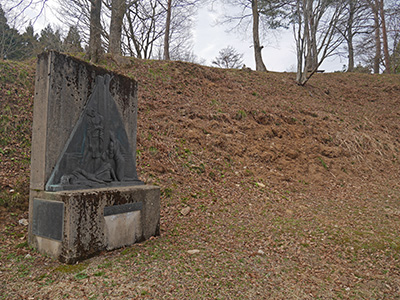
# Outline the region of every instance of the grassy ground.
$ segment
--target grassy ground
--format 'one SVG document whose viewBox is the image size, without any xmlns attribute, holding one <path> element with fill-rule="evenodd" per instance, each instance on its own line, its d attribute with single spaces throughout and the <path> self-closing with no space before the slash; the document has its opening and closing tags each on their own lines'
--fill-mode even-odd
<svg viewBox="0 0 400 300">
<path fill-rule="evenodd" d="M 400 201 L 399 177 L 398 173 L 400 79 L 397 75 L 317 74 L 306 87 L 296 86 L 293 74 L 268 73 L 263 74 L 241 70 L 223 70 L 176 62 L 144 61 L 106 57 L 103 65 L 139 80 L 138 161 L 139 177 L 146 182 L 160 185 L 162 191 L 161 236 L 126 248 L 104 253 L 75 265 L 65 265 L 39 254 L 26 244 L 27 228 L 18 221 L 27 217 L 26 206 L 29 165 L 24 156 L 29 156 L 29 143 L 22 143 L 30 134 L 33 87 L 33 69 L 23 64 L 1 62 L 1 68 L 9 73 L 9 79 L 1 79 L 2 116 L 27 125 L 23 138 L 4 121 L 0 126 L 10 139 L 2 143 L 0 154 L 2 178 L 0 241 L 0 299 L 119 299 L 127 298 L 164 299 L 400 299 Z M 15 85 L 27 92 L 21 99 L 12 93 Z M 25 70 L 29 81 L 22 85 L 19 78 Z M 182 213 L 188 206 L 191 211 Z"/>
</svg>

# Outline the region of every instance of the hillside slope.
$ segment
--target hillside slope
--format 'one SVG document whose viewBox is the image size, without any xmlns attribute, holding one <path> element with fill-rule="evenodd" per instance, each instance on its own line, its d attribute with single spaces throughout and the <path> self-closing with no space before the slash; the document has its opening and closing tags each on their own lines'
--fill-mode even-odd
<svg viewBox="0 0 400 300">
<path fill-rule="evenodd" d="M 398 179 L 399 132 L 398 128 L 400 92 L 400 78 L 396 76 L 353 74 L 319 74 L 304 88 L 294 83 L 294 74 L 260 73 L 241 70 L 224 70 L 199 66 L 187 63 L 132 60 L 116 68 L 139 80 L 139 131 L 138 142 L 141 155 L 139 166 L 146 177 L 152 172 L 160 176 L 165 172 L 185 178 L 198 175 L 197 182 L 203 178 L 217 183 L 222 180 L 221 173 L 227 171 L 235 182 L 244 176 L 271 183 L 307 183 L 325 186 L 329 182 L 342 185 L 348 182 L 371 182 L 382 176 L 386 179 Z M 191 162 L 178 155 L 185 149 L 190 152 Z"/>
<path fill-rule="evenodd" d="M 36 279 L 29 284 L 21 285 L 20 272 L 22 261 L 7 256 L 13 249 L 3 249 L 4 266 L 18 264 L 18 268 L 3 268 L 0 277 L 10 296 L 36 295 L 41 298 L 61 298 L 61 291 L 79 297 L 96 294 L 97 286 L 106 288 L 111 280 L 119 285 L 108 296 L 128 295 L 152 298 L 216 298 L 259 299 L 261 295 L 267 299 L 364 298 L 392 298 L 400 293 L 399 235 L 400 219 L 399 161 L 400 77 L 396 75 L 335 74 L 316 74 L 305 87 L 297 86 L 291 73 L 261 73 L 245 70 L 224 70 L 180 62 L 151 61 L 107 56 L 100 65 L 136 79 L 139 83 L 138 140 L 137 154 L 139 178 L 148 183 L 160 185 L 162 193 L 161 237 L 133 247 L 95 258 L 82 267 L 96 286 L 76 279 L 77 273 L 66 274 L 60 271 L 58 263 L 33 253 L 28 248 L 18 247 L 17 254 L 23 256 L 29 252 L 34 258 L 27 274 Z M 29 143 L 25 140 L 30 134 L 33 87 L 33 67 L 1 61 L 1 68 L 11 74 L 8 79 L 1 77 L 2 139 L 0 145 L 0 179 L 3 203 L 25 207 L 27 199 Z M 107 277 L 98 277 L 97 265 L 104 264 L 107 258 L 114 267 L 105 271 Z M 11 217 L 3 207 L 2 216 L 5 223 L 16 223 L 26 212 Z M 2 226 L 2 233 L 16 245 L 19 241 Z M 201 249 L 197 257 L 187 254 L 188 249 Z M 24 236 L 27 231 L 18 224 L 15 230 Z M 49 287 L 42 282 L 49 277 L 54 283 Z M 49 267 L 45 269 L 38 267 L 45 262 Z M 19 77 L 31 82 L 20 83 Z M 122 270 L 130 276 L 121 276 Z"/>
<path fill-rule="evenodd" d="M 244 70 L 226 70 L 179 62 L 150 61 L 107 57 L 104 62 L 106 67 L 134 78 L 139 81 L 138 150 L 138 166 L 145 180 L 149 180 L 150 175 L 161 177 L 171 174 L 183 179 L 191 177 L 217 183 L 221 181 L 221 174 L 230 171 L 237 180 L 244 176 L 272 183 L 294 183 L 299 182 L 323 185 L 329 182 L 342 185 L 348 182 L 373 181 L 382 176 L 386 179 L 397 179 L 399 147 L 400 91 L 400 76 L 333 73 L 335 74 L 317 74 L 305 88 L 295 85 L 293 73 L 261 73 Z M 2 189 L 21 184 L 20 169 L 28 169 L 33 92 L 33 61 L 27 65 L 2 62 L 1 95 L 1 179 Z"/>
</svg>

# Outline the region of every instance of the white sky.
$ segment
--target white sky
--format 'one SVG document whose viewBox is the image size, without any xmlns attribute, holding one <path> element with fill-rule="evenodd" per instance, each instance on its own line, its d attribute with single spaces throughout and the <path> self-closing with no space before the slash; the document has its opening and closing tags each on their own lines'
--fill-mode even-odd
<svg viewBox="0 0 400 300">
<path fill-rule="evenodd" d="M 201 8 L 198 13 L 196 25 L 194 31 L 194 53 L 201 58 L 206 59 L 206 64 L 211 65 L 212 61 L 218 54 L 220 50 L 230 45 L 236 49 L 238 53 L 244 54 L 244 64 L 248 67 L 255 69 L 254 52 L 252 45 L 252 37 L 251 26 L 246 37 L 239 33 L 233 32 L 229 32 L 229 26 L 225 25 L 214 25 L 223 13 L 224 8 L 215 4 L 212 11 L 207 7 Z M 292 30 L 288 30 L 276 30 L 269 36 L 268 45 L 264 43 L 264 48 L 262 51 L 263 61 L 269 71 L 296 71 L 296 58 L 295 43 Z M 346 62 L 337 58 L 328 58 L 319 68 L 330 72 L 340 70 Z"/>
<path fill-rule="evenodd" d="M 206 60 L 206 65 L 210 65 L 218 54 L 220 50 L 228 46 L 232 46 L 240 53 L 244 53 L 244 64 L 248 67 L 255 69 L 254 52 L 252 45 L 252 35 L 250 27 L 246 38 L 243 34 L 228 31 L 230 27 L 222 25 L 215 25 L 216 21 L 220 18 L 223 13 L 224 8 L 220 5 L 214 5 L 212 10 L 205 6 L 199 10 L 193 30 L 193 40 L 194 44 L 193 51 L 198 57 Z M 282 72 L 296 70 L 296 62 L 295 43 L 291 29 L 287 30 L 274 31 L 268 39 L 268 45 L 264 43 L 264 48 L 262 53 L 264 62 L 268 70 Z M 53 16 L 56 9 L 56 1 L 48 1 L 49 6 L 34 26 L 37 33 L 49 23 L 60 26 L 59 20 Z M 320 67 L 328 72 L 340 70 L 346 62 L 344 60 L 328 58 Z"/>
</svg>

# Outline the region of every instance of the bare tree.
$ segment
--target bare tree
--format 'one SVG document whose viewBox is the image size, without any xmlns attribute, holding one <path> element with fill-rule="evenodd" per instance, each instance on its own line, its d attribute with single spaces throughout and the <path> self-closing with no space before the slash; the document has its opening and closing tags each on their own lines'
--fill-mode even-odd
<svg viewBox="0 0 400 300">
<path fill-rule="evenodd" d="M 267 69 L 263 61 L 262 54 L 262 50 L 264 47 L 261 43 L 261 38 L 266 36 L 270 29 L 275 29 L 282 26 L 285 27 L 285 22 L 286 14 L 284 8 L 288 4 L 289 0 L 222 0 L 223 3 L 232 7 L 236 8 L 236 13 L 225 14 L 219 24 L 232 24 L 232 30 L 241 30 L 243 28 L 247 37 L 248 29 L 251 25 L 252 35 L 252 44 L 254 51 L 255 62 L 257 71 L 266 71 Z"/>
<path fill-rule="evenodd" d="M 170 58 L 174 56 L 177 51 L 189 51 L 190 34 L 189 29 L 192 25 L 190 15 L 194 14 L 191 9 L 196 3 L 200 3 L 200 0 L 172 0 L 171 5 L 171 16 L 168 22 L 169 26 L 165 27 L 168 7 L 166 2 L 167 0 L 103 0 L 100 18 L 101 45 L 111 53 L 118 53 L 147 59 L 155 56 L 158 49 L 164 45 L 164 49 L 168 48 Z M 77 27 L 84 43 L 89 44 L 90 50 L 90 35 L 93 28 L 91 24 L 91 10 L 93 0 L 58 0 L 61 8 L 59 17 L 68 25 Z"/>
<path fill-rule="evenodd" d="M 238 53 L 232 46 L 229 46 L 219 51 L 219 54 L 212 63 L 213 64 L 221 68 L 228 68 L 232 69 L 235 68 L 239 68 L 244 65 L 243 64 L 243 54 Z"/>
<path fill-rule="evenodd" d="M 126 0 L 112 0 L 111 9 L 110 31 L 109 38 L 109 47 L 108 52 L 115 54 L 121 54 L 121 38 L 123 22 L 124 17 L 126 10 Z"/>
<path fill-rule="evenodd" d="M 164 59 L 166 60 L 170 60 L 169 42 L 170 38 L 171 17 L 172 13 L 172 0 L 167 0 L 166 19 L 165 31 L 164 38 Z"/>
<path fill-rule="evenodd" d="M 179 49 L 188 48 L 182 45 L 187 45 L 188 38 L 190 35 L 189 30 L 192 26 L 191 17 L 195 14 L 196 8 L 200 5 L 202 1 L 198 0 L 163 0 L 167 2 L 166 5 L 162 4 L 166 12 L 166 16 L 164 37 L 163 52 L 163 58 L 166 60 L 170 60 L 172 56 L 182 56 L 181 53 L 176 53 Z M 186 53 L 189 50 L 180 50 Z M 175 52 L 175 55 L 171 55 L 171 52 Z M 207 1 L 203 1 L 204 4 Z M 186 54 L 182 55 L 185 56 Z"/>
<path fill-rule="evenodd" d="M 263 61 L 262 57 L 262 53 L 263 46 L 261 45 L 260 38 L 259 30 L 260 24 L 260 15 L 259 11 L 258 0 L 223 0 L 223 3 L 231 7 L 240 8 L 237 13 L 225 14 L 219 24 L 233 24 L 232 30 L 238 30 L 241 28 L 245 28 L 245 32 L 247 32 L 247 28 L 252 24 L 252 32 L 254 53 L 256 68 L 257 71 L 265 71 L 267 70 Z"/>
<path fill-rule="evenodd" d="M 389 52 L 388 41 L 387 31 L 386 26 L 386 22 L 384 6 L 384 0 L 376 0 L 377 3 L 379 7 L 380 20 L 382 29 L 382 39 L 384 55 L 385 67 L 385 72 L 390 74 L 391 70 L 391 65 Z"/>
<path fill-rule="evenodd" d="M 386 13 L 384 5 L 384 0 L 364 0 L 369 6 L 371 10 L 373 15 L 374 25 L 374 34 L 375 50 L 374 61 L 373 65 L 374 73 L 378 74 L 380 72 L 380 68 L 382 61 L 384 66 L 384 70 L 387 74 L 391 72 L 391 60 L 389 50 L 388 34 L 387 30 L 386 21 Z M 383 61 L 382 59 L 382 49 L 383 50 Z M 392 3 L 396 1 L 386 1 Z"/>
<path fill-rule="evenodd" d="M 393 73 L 400 73 L 400 0 L 394 0 L 390 1 L 389 0 L 387 13 L 388 37 L 390 41 L 391 49 L 391 69 Z"/>
<path fill-rule="evenodd" d="M 253 26 L 253 28 L 252 33 L 253 31 L 253 45 L 255 58 L 256 70 L 259 71 L 267 71 L 267 69 L 263 61 L 261 52 L 263 48 L 264 47 L 260 45 L 259 30 L 259 11 L 258 0 L 251 0 Z"/>
<path fill-rule="evenodd" d="M 88 55 L 89 59 L 93 62 L 98 62 L 103 52 L 101 44 L 101 10 L 102 0 L 90 0 L 91 5 L 90 16 L 90 33 L 89 44 Z"/>
<path fill-rule="evenodd" d="M 152 57 L 153 51 L 156 47 L 156 43 L 164 36 L 164 17 L 165 11 L 161 5 L 160 5 L 158 0 L 148 0 L 146 1 L 136 1 L 129 6 L 126 15 L 126 21 L 124 24 L 123 30 L 125 38 L 123 44 L 124 51 L 128 54 L 139 58 L 148 59 Z"/>
<path fill-rule="evenodd" d="M 343 40 L 343 36 L 338 33 L 337 26 L 342 17 L 344 10 L 344 1 L 317 0 L 296 0 L 293 13 L 293 28 L 295 36 L 297 53 L 297 73 L 296 80 L 298 84 L 303 85 L 307 82 L 318 69 L 322 62 L 328 57 L 334 54 L 334 52 L 341 44 Z"/>
<path fill-rule="evenodd" d="M 7 17 L 10 24 L 18 24 L 18 26 L 23 28 L 27 23 L 34 24 L 43 12 L 47 4 L 47 0 L 1 0 L 0 3 Z M 27 15 L 29 10 L 29 16 Z"/>
<path fill-rule="evenodd" d="M 190 50 L 190 43 L 192 20 L 191 16 L 195 14 L 196 3 L 201 3 L 197 0 L 172 0 L 170 9 L 168 6 L 168 0 L 143 0 L 141 1 L 135 1 L 128 8 L 123 28 L 124 37 L 123 46 L 125 53 L 139 58 L 180 59 L 183 57 L 193 57 L 189 55 Z M 168 10 L 172 14 L 168 18 Z M 160 55 L 160 48 L 162 54 Z"/>
<path fill-rule="evenodd" d="M 69 27 L 76 27 L 79 33 L 82 40 L 85 44 L 89 44 L 90 30 L 91 1 L 92 0 L 58 0 L 59 8 L 57 18 Z"/>
<path fill-rule="evenodd" d="M 371 16 L 370 18 L 371 11 L 368 5 L 364 1 L 356 0 L 346 0 L 345 5 L 344 11 L 344 15 L 342 21 L 338 24 L 337 28 L 342 35 L 345 40 L 346 44 L 347 55 L 348 61 L 347 72 L 353 72 L 355 65 L 355 58 L 356 54 L 355 47 L 355 42 L 358 37 L 365 37 L 363 36 L 368 35 L 372 32 L 371 25 Z"/>
</svg>

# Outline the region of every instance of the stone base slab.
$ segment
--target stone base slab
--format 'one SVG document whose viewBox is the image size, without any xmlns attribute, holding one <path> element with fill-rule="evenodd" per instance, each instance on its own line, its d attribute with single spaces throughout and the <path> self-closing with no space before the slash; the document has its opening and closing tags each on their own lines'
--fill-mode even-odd
<svg viewBox="0 0 400 300">
<path fill-rule="evenodd" d="M 53 192 L 31 190 L 30 196 L 29 219 L 29 244 L 41 252 L 49 255 L 63 262 L 71 264 L 90 257 L 103 250 L 110 250 L 134 244 L 159 234 L 160 208 L 160 189 L 156 186 L 141 185 L 125 187 Z"/>
</svg>

